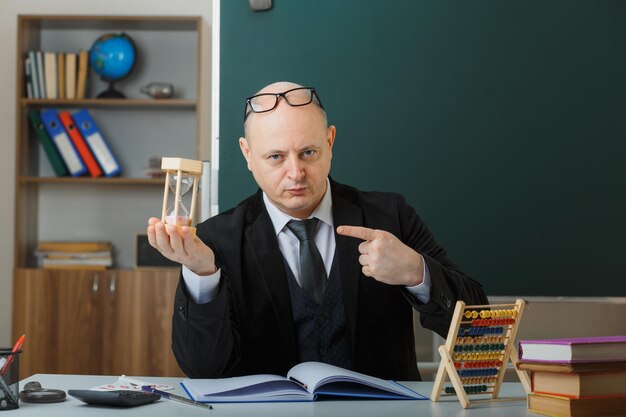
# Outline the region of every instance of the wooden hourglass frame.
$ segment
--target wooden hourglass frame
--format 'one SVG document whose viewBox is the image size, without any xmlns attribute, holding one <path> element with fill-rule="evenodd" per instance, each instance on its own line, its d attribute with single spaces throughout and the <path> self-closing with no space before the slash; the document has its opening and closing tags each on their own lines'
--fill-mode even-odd
<svg viewBox="0 0 626 417">
<path fill-rule="evenodd" d="M 469 395 L 490 396 L 492 401 L 498 397 L 508 362 L 511 362 L 526 392 L 530 392 L 531 383 L 527 373 L 517 369 L 518 355 L 514 343 L 519 324 L 521 320 L 525 304 L 524 300 L 519 299 L 513 304 L 499 304 L 466 306 L 462 300 L 457 302 L 446 342 L 438 348 L 441 360 L 431 396 L 432 401 L 438 401 L 442 395 L 457 397 L 464 409 L 470 406 Z M 446 376 L 448 376 L 452 385 L 444 388 Z"/>
<path fill-rule="evenodd" d="M 180 158 L 162 157 L 161 169 L 166 172 L 165 184 L 162 211 L 162 216 L 161 221 L 167 225 L 168 209 L 168 202 L 170 186 L 170 179 L 172 175 L 177 175 L 176 180 L 174 207 L 174 214 L 175 224 L 180 232 L 180 227 L 185 226 L 178 223 L 181 197 L 181 187 L 183 174 L 194 178 L 192 191 L 191 206 L 189 209 L 189 217 L 186 226 L 190 227 L 193 234 L 195 234 L 194 220 L 197 197 L 197 192 L 199 179 L 202 174 L 203 166 L 201 161 Z"/>
</svg>

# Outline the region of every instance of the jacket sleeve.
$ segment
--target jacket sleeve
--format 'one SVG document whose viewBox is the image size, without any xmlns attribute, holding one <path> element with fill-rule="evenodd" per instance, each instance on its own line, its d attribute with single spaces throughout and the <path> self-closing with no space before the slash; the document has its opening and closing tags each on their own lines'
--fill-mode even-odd
<svg viewBox="0 0 626 417">
<path fill-rule="evenodd" d="M 445 251 L 436 241 L 424 222 L 406 202 L 402 196 L 398 196 L 398 214 L 401 222 L 403 242 L 421 254 L 427 264 L 431 279 L 430 300 L 426 303 L 422 303 L 418 300 L 405 289 L 402 290 L 406 298 L 420 314 L 420 320 L 422 327 L 433 330 L 446 339 L 457 299 L 462 300 L 469 305 L 481 305 L 488 304 L 488 300 L 481 285 L 462 271 L 447 255 Z"/>
<path fill-rule="evenodd" d="M 227 277 L 222 276 L 219 290 L 216 298 L 206 304 L 196 304 L 190 299 L 181 274 L 175 297 L 172 327 L 172 349 L 179 365 L 185 374 L 192 378 L 213 378 L 225 376 L 235 366 L 239 358 L 238 349 L 238 334 L 231 318 L 231 312 Z"/>
<path fill-rule="evenodd" d="M 219 264 L 219 247 L 207 237 L 211 234 L 205 225 L 198 225 L 197 236 L 214 250 L 218 266 L 221 270 L 220 282 L 216 297 L 207 303 L 199 304 L 195 303 L 189 295 L 181 273 L 174 301 L 174 309 L 172 323 L 172 349 L 175 357 L 182 371 L 191 378 L 218 378 L 229 374 L 239 361 L 239 336 L 233 311 L 228 270 Z"/>
</svg>

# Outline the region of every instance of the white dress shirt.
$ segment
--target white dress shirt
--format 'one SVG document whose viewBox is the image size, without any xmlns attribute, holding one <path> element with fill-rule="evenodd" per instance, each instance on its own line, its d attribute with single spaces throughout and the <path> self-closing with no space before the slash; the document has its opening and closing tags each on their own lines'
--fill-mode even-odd
<svg viewBox="0 0 626 417">
<path fill-rule="evenodd" d="M 278 209 L 263 192 L 263 201 L 270 217 L 277 237 L 279 248 L 299 284 L 300 284 L 299 240 L 285 225 L 291 220 L 302 220 L 290 216 Z M 320 220 L 314 240 L 324 262 L 327 274 L 329 277 L 336 246 L 332 213 L 332 199 L 329 180 L 327 178 L 327 190 L 321 202 L 309 218 L 316 218 Z M 183 266 L 182 273 L 189 295 L 194 302 L 200 304 L 209 302 L 216 297 L 221 273 L 219 269 L 215 274 L 207 276 L 200 276 Z M 412 287 L 406 287 L 408 291 L 423 303 L 428 302 L 430 297 L 430 277 L 427 265 L 424 261 L 424 278 L 422 283 Z"/>
</svg>

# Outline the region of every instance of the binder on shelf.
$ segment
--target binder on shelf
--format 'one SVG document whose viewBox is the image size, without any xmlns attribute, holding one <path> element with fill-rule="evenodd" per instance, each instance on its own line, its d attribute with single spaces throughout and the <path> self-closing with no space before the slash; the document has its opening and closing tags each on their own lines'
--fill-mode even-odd
<svg viewBox="0 0 626 417">
<path fill-rule="evenodd" d="M 76 91 L 76 98 L 81 99 L 85 98 L 86 88 L 86 83 L 88 64 L 88 51 L 84 50 L 79 52 L 78 59 L 78 77 Z"/>
<path fill-rule="evenodd" d="M 36 59 L 37 75 L 39 86 L 40 98 L 44 99 L 47 98 L 46 93 L 46 88 L 44 72 L 44 66 L 43 53 L 40 51 L 36 51 L 35 56 L 36 54 Z"/>
<path fill-rule="evenodd" d="M 57 54 L 57 81 L 58 79 L 57 88 L 58 86 L 57 97 L 60 99 L 66 99 L 65 78 L 65 55 L 62 51 Z"/>
<path fill-rule="evenodd" d="M 68 171 L 54 143 L 46 130 L 37 110 L 32 110 L 28 112 L 28 117 L 37 137 L 43 148 L 51 164 L 54 171 L 57 176 L 64 176 L 68 174 Z"/>
<path fill-rule="evenodd" d="M 59 151 L 69 171 L 72 176 L 79 176 L 85 174 L 87 170 L 85 165 L 81 159 L 78 153 L 61 123 L 56 110 L 54 109 L 48 109 L 40 113 L 40 117 L 48 133 Z"/>
<path fill-rule="evenodd" d="M 32 81 L 33 97 L 35 99 L 41 98 L 39 86 L 38 74 L 37 69 L 37 60 L 35 51 L 28 51 L 28 60 L 30 68 L 31 80 Z"/>
<path fill-rule="evenodd" d="M 76 53 L 67 53 L 65 61 L 65 75 L 66 99 L 76 99 Z"/>
<path fill-rule="evenodd" d="M 94 156 L 82 135 L 78 130 L 69 112 L 63 111 L 58 114 L 60 120 L 62 124 L 69 136 L 92 177 L 97 177 L 102 176 L 103 173 Z"/>
<path fill-rule="evenodd" d="M 46 98 L 51 99 L 57 99 L 57 71 L 56 54 L 52 52 L 44 52 L 44 69 L 46 89 Z"/>
<path fill-rule="evenodd" d="M 98 129 L 91 115 L 87 109 L 82 109 L 72 115 L 76 125 L 86 141 L 101 167 L 105 176 L 109 177 L 117 175 L 121 173 L 121 168 L 118 161 L 113 154 L 107 142 Z"/>
</svg>

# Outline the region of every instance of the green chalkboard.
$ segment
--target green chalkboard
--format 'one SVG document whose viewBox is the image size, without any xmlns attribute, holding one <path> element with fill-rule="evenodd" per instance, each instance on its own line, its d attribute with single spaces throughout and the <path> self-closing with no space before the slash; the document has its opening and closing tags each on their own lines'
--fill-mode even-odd
<svg viewBox="0 0 626 417">
<path fill-rule="evenodd" d="M 626 2 L 554 0 L 498 1 L 391 0 L 378 2 L 358 0 L 276 0 L 273 10 L 256 14 L 242 1 L 221 1 L 220 208 L 227 209 L 257 189 L 245 166 L 236 141 L 242 133 L 243 98 L 270 82 L 288 80 L 316 86 L 337 132 L 331 175 L 339 181 L 364 189 L 402 192 L 429 225 L 438 240 L 468 273 L 483 283 L 489 295 L 626 296 L 626 79 Z"/>
</svg>

